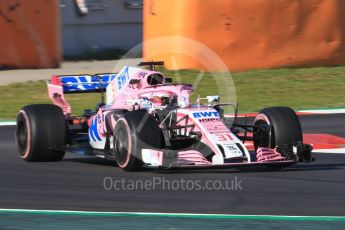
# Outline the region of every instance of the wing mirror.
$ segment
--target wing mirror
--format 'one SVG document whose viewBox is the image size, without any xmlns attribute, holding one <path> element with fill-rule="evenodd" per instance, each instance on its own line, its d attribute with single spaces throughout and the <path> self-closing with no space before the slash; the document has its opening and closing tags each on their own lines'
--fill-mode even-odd
<svg viewBox="0 0 345 230">
<path fill-rule="evenodd" d="M 140 83 L 140 79 L 131 79 L 129 82 L 129 84 L 139 84 Z"/>
<path fill-rule="evenodd" d="M 171 78 L 165 78 L 164 83 L 172 83 L 173 81 L 173 79 Z"/>
<path fill-rule="evenodd" d="M 219 95 L 215 95 L 213 96 L 208 96 L 206 97 L 208 102 L 209 107 L 210 106 L 214 106 L 213 105 L 220 102 L 220 97 Z"/>
</svg>

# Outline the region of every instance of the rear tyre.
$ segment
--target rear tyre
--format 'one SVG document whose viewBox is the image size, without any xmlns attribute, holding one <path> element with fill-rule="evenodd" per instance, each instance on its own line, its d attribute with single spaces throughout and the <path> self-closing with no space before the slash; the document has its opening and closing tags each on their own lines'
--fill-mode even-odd
<svg viewBox="0 0 345 230">
<path fill-rule="evenodd" d="M 113 135 L 113 148 L 116 164 L 117 162 L 118 166 L 127 171 L 133 171 L 140 170 L 143 164 L 141 155 L 142 149 L 161 149 L 163 144 L 161 132 L 157 121 L 152 115 L 148 114 L 146 110 L 137 110 L 135 111 L 127 112 L 124 116 L 118 119 L 114 129 Z"/>
<path fill-rule="evenodd" d="M 276 148 L 286 159 L 293 160 L 297 160 L 297 156 L 293 153 L 292 146 L 299 143 L 303 143 L 302 131 L 299 119 L 295 113 L 291 108 L 285 107 L 269 107 L 271 108 L 266 108 L 260 111 L 255 118 L 253 131 L 254 143 L 255 150 L 260 147 L 272 148 Z"/>
<path fill-rule="evenodd" d="M 57 161 L 62 159 L 65 153 L 66 137 L 66 126 L 64 114 L 58 106 L 47 104 L 38 104 L 34 105 L 29 105 L 22 108 L 17 115 L 17 123 L 15 135 L 20 155 L 24 160 L 32 162 L 39 161 Z"/>
</svg>

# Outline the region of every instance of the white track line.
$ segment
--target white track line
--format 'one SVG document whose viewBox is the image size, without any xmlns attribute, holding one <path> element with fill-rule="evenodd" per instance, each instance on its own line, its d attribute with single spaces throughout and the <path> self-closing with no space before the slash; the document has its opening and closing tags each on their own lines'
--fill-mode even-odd
<svg viewBox="0 0 345 230">
<path fill-rule="evenodd" d="M 334 153 L 345 154 L 345 148 L 335 148 L 333 149 L 316 149 L 311 152 L 315 153 Z"/>
<path fill-rule="evenodd" d="M 306 110 L 300 110 L 296 112 L 298 113 L 302 113 L 318 115 L 319 114 L 340 114 L 345 113 L 345 108 L 340 108 L 342 109 L 324 109 Z M 248 114 L 252 115 L 253 114 L 256 112 L 253 112 L 251 113 L 238 114 L 238 117 L 243 117 L 248 116 Z M 228 117 L 234 117 L 234 114 L 226 114 L 223 116 Z"/>
<path fill-rule="evenodd" d="M 16 122 L 14 121 L 0 121 L 0 126 L 12 126 L 16 125 Z"/>
<path fill-rule="evenodd" d="M 319 114 L 336 114 L 345 113 L 345 109 L 343 108 L 341 109 L 324 109 L 308 110 L 301 110 L 297 112 L 300 112 L 306 113 Z"/>
<path fill-rule="evenodd" d="M 157 217 L 172 217 L 179 218 L 183 217 L 192 218 L 213 218 L 246 219 L 279 220 L 318 220 L 345 221 L 345 216 L 304 216 L 282 215 L 254 215 L 232 214 L 224 214 L 188 213 L 179 213 L 141 212 L 116 212 L 94 211 L 83 211 L 61 210 L 44 210 L 22 209 L 0 209 L 0 213 L 10 213 L 33 214 L 47 214 L 64 215 L 68 214 L 75 215 L 100 215 L 121 216 L 126 215 L 130 216 Z"/>
</svg>

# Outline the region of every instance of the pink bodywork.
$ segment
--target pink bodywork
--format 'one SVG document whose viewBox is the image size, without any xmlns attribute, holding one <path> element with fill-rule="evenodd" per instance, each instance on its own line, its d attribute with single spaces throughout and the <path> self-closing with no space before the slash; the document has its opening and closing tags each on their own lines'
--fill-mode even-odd
<svg viewBox="0 0 345 230">
<path fill-rule="evenodd" d="M 48 93 L 49 97 L 53 103 L 61 108 L 63 112 L 66 117 L 71 115 L 71 107 L 67 101 L 64 96 L 63 89 L 61 85 L 49 84 L 48 85 Z"/>
<path fill-rule="evenodd" d="M 107 89 L 107 94 L 109 90 L 112 94 L 111 101 L 107 102 L 111 104 L 111 109 L 132 109 L 128 102 L 138 100 L 142 98 L 151 98 L 157 96 L 168 95 L 166 96 L 178 95 L 178 101 L 184 101 L 187 108 L 190 104 L 190 94 L 192 93 L 193 89 L 192 85 L 186 84 L 170 84 L 150 85 L 148 82 L 149 77 L 153 75 L 159 75 L 165 78 L 160 72 L 138 69 L 138 71 L 133 74 L 130 79 L 139 81 L 139 83 L 133 84 L 128 84 L 124 87 L 119 90 L 117 89 L 116 80 L 110 83 Z"/>
<path fill-rule="evenodd" d="M 278 161 L 285 160 L 285 158 L 281 156 L 281 154 L 274 149 L 260 147 L 260 148 L 257 149 L 256 158 L 257 158 L 257 162 L 261 162 Z"/>
</svg>

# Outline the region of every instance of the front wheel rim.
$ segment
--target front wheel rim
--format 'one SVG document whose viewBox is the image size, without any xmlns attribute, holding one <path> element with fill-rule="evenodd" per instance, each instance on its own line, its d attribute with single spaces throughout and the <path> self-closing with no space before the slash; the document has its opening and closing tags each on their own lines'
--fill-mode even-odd
<svg viewBox="0 0 345 230">
<path fill-rule="evenodd" d="M 28 135 L 27 133 L 27 129 L 25 123 L 22 121 L 20 121 L 17 128 L 17 139 L 19 148 L 22 156 L 26 148 Z"/>
<path fill-rule="evenodd" d="M 259 121 L 255 122 L 253 130 L 254 136 L 254 145 L 256 150 L 259 147 L 263 147 L 270 148 L 272 144 L 272 140 L 270 127 L 266 122 L 262 120 L 257 120 Z"/>
</svg>

